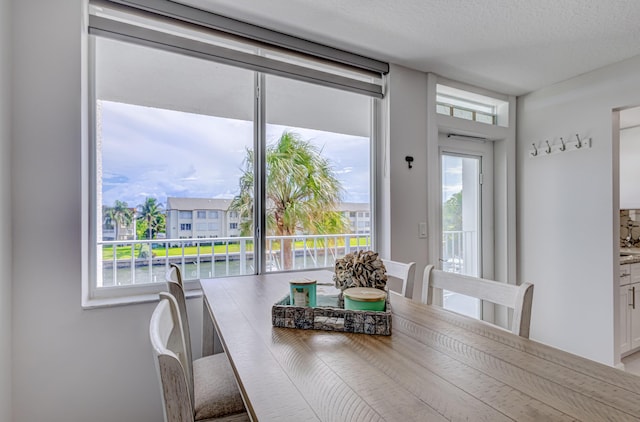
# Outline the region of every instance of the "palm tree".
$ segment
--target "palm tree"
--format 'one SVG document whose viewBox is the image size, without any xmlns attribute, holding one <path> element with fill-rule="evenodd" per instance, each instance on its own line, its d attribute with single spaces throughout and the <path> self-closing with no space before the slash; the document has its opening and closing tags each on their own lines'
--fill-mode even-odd
<svg viewBox="0 0 640 422">
<path fill-rule="evenodd" d="M 285 130 L 276 143 L 267 147 L 266 156 L 266 201 L 267 235 L 284 236 L 292 236 L 299 232 L 315 234 L 343 233 L 347 225 L 336 207 L 341 201 L 342 187 L 333 170 L 329 161 L 321 155 L 321 151 L 310 143 L 301 139 L 300 135 Z M 252 150 L 247 149 L 244 172 L 240 179 L 240 192 L 232 202 L 230 208 L 239 212 L 242 219 L 241 230 L 243 236 L 251 234 L 253 225 L 254 154 Z M 282 244 L 285 269 L 291 269 L 293 265 L 291 250 L 292 239 L 283 239 Z"/>
<path fill-rule="evenodd" d="M 153 234 L 155 229 L 162 223 L 163 209 L 162 204 L 158 203 L 156 199 L 148 196 L 143 204 L 138 205 L 137 210 L 139 219 L 146 221 L 147 226 L 148 230 L 148 239 L 153 239 Z"/>
<path fill-rule="evenodd" d="M 106 217 L 113 222 L 115 226 L 115 240 L 119 240 L 119 228 L 123 225 L 128 225 L 132 223 L 133 219 L 133 211 L 129 207 L 127 203 L 119 200 L 116 200 L 113 207 L 108 208 L 106 212 Z"/>
</svg>

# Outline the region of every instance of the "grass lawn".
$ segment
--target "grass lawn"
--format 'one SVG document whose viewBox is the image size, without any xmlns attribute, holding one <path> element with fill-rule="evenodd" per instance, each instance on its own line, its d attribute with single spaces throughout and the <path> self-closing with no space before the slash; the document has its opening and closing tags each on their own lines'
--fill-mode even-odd
<svg viewBox="0 0 640 422">
<path fill-rule="evenodd" d="M 207 255 L 212 255 L 212 246 L 200 246 L 199 249 L 195 246 L 184 246 L 184 256 Z M 171 247 L 167 249 L 165 247 L 153 248 L 154 257 L 163 257 L 167 255 L 167 250 L 169 256 L 182 256 L 183 251 L 183 247 Z M 230 243 L 227 251 L 227 245 L 217 245 L 213 246 L 215 254 L 236 253 L 240 252 L 240 245 L 237 243 Z M 131 259 L 132 245 L 115 247 L 116 253 L 116 259 Z M 114 254 L 114 246 L 109 245 L 103 247 L 102 254 L 102 260 L 113 260 Z M 367 238 L 350 238 L 350 246 L 367 246 Z M 140 253 L 148 248 L 140 243 L 135 246 L 134 256 L 139 259 Z M 300 250 L 304 248 L 304 241 L 295 241 L 295 249 Z M 280 242 L 271 242 L 273 251 L 280 251 Z M 307 240 L 307 249 L 313 248 L 314 244 L 313 240 Z M 246 251 L 253 251 L 253 247 L 252 243 L 247 243 Z M 316 245 L 319 249 L 322 249 L 322 243 L 317 240 Z M 338 243 L 340 247 L 344 245 L 344 241 Z M 333 243 L 329 246 L 333 247 Z"/>
</svg>

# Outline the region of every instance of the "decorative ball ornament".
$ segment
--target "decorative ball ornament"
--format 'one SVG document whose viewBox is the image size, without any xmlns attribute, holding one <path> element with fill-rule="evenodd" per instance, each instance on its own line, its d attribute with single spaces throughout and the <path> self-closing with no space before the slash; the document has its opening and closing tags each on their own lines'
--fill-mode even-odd
<svg viewBox="0 0 640 422">
<path fill-rule="evenodd" d="M 378 253 L 369 250 L 367 251 L 359 251 L 347 254 L 342 258 L 336 260 L 333 279 L 336 287 L 342 291 L 348 288 L 357 287 L 370 287 L 385 290 L 387 281 L 386 269 L 382 261 L 378 256 Z"/>
</svg>

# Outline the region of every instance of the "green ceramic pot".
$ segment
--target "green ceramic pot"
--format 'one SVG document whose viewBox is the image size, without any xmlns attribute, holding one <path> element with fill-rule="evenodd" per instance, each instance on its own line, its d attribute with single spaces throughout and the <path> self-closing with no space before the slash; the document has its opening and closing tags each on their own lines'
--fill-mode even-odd
<svg viewBox="0 0 640 422">
<path fill-rule="evenodd" d="M 380 289 L 364 287 L 355 287 L 344 290 L 343 294 L 344 298 L 344 305 L 345 309 L 350 310 L 375 311 L 384 311 L 385 309 L 386 292 Z"/>
</svg>

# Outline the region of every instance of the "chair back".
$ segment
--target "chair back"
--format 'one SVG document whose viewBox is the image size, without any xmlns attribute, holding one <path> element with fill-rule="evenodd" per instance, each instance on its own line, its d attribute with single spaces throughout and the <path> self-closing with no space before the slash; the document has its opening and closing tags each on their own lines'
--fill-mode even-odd
<svg viewBox="0 0 640 422">
<path fill-rule="evenodd" d="M 169 281 L 173 281 L 177 282 L 184 290 L 184 286 L 180 268 L 177 264 L 171 263 L 170 262 L 169 267 L 169 268 L 166 273 L 166 280 Z"/>
<path fill-rule="evenodd" d="M 390 276 L 398 279 L 402 282 L 401 289 L 398 293 L 407 298 L 412 298 L 413 294 L 415 274 L 415 262 L 404 263 L 385 259 L 381 259 L 386 269 L 387 276 Z"/>
<path fill-rule="evenodd" d="M 150 339 L 155 359 L 154 359 L 161 386 L 164 418 L 166 422 L 181 422 L 194 420 L 194 401 L 193 380 L 188 377 L 186 372 L 187 360 L 184 334 L 176 300 L 169 294 L 162 292 L 160 296 L 160 301 L 152 314 L 149 331 Z"/>
<path fill-rule="evenodd" d="M 191 338 L 187 312 L 186 303 L 186 298 L 182 282 L 182 279 L 179 267 L 174 264 L 170 264 L 170 267 L 166 274 L 167 290 L 176 300 L 181 320 L 182 328 L 184 333 L 186 350 L 187 364 L 186 368 L 189 378 L 193 380 L 193 359 L 191 343 Z"/>
<path fill-rule="evenodd" d="M 529 283 L 523 283 L 518 286 L 485 279 L 458 274 L 435 269 L 431 264 L 424 269 L 423 282 L 422 301 L 430 305 L 433 304 L 433 289 L 438 288 L 470 296 L 514 309 L 511 324 L 513 333 L 526 338 L 529 337 L 533 289 L 533 285 Z"/>
</svg>

